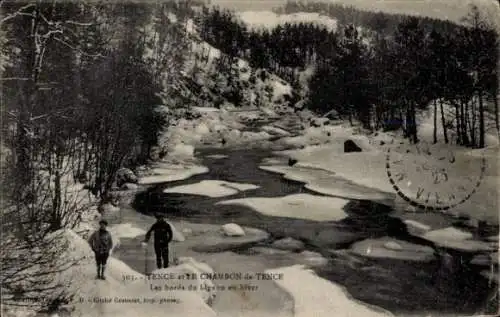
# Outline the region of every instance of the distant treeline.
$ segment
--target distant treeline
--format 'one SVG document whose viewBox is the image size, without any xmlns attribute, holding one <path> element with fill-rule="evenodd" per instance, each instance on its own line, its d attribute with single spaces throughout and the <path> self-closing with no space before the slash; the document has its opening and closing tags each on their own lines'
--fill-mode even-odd
<svg viewBox="0 0 500 317">
<path fill-rule="evenodd" d="M 290 82 L 299 92 L 299 73 L 307 67 L 314 67 L 315 71 L 308 83 L 307 107 L 321 114 L 335 110 L 343 117 L 350 120 L 358 119 L 368 129 L 402 129 L 411 141 L 418 142 L 418 126 L 414 124 L 419 110 L 427 109 L 432 102 L 436 116 L 435 131 L 441 124 L 447 142 L 455 142 L 464 146 L 484 147 L 487 116 L 494 113 L 496 126 L 498 130 L 498 91 L 497 60 L 498 34 L 485 23 L 476 7 L 472 6 L 462 25 L 435 19 L 367 12 L 335 5 L 321 4 L 309 4 L 308 10 L 327 11 L 336 18 L 340 17 L 337 30 L 329 30 L 325 27 L 310 23 L 286 23 L 270 29 L 251 29 L 231 11 L 218 8 L 204 8 L 198 19 L 202 38 L 229 55 L 247 59 L 253 67 L 267 68 Z M 283 10 L 287 13 L 300 11 L 302 7 L 290 1 Z M 454 110 L 454 120 L 450 121 L 443 104 L 450 104 Z M 451 140 L 450 128 L 455 137 Z"/>
<path fill-rule="evenodd" d="M 413 16 L 402 14 L 394 14 L 378 11 L 369 11 L 356 8 L 357 7 L 337 3 L 333 3 L 308 1 L 305 3 L 298 1 L 288 0 L 285 5 L 274 9 L 274 12 L 281 14 L 291 14 L 301 12 L 313 12 L 328 16 L 338 21 L 340 25 L 352 24 L 362 26 L 380 33 L 384 33 L 389 35 L 397 28 L 399 24 Z M 447 32 L 456 28 L 457 24 L 450 21 L 422 16 L 419 16 L 419 20 L 422 27 L 428 32 L 433 30 L 441 32 Z"/>
</svg>

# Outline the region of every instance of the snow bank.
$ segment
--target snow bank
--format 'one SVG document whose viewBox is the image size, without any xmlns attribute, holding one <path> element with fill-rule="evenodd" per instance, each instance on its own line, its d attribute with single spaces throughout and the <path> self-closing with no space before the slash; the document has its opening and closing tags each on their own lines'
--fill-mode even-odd
<svg viewBox="0 0 500 317">
<path fill-rule="evenodd" d="M 229 205 L 239 205 L 251 208 L 263 214 L 271 216 L 304 219 L 308 219 L 318 221 L 340 221 L 348 216 L 342 209 L 348 201 L 343 199 L 330 197 L 324 197 L 307 194 L 295 194 L 282 197 L 264 198 L 257 197 L 255 198 L 246 198 L 222 201 L 216 204 Z"/>
<path fill-rule="evenodd" d="M 213 107 L 205 107 L 193 106 L 192 109 L 200 113 L 208 113 L 219 112 L 220 110 L 220 109 Z"/>
<path fill-rule="evenodd" d="M 361 135 L 353 128 L 340 125 L 317 128 L 306 129 L 305 135 L 294 138 L 283 138 L 290 144 L 297 142 L 304 144 L 311 143 L 305 139 L 326 128 L 330 133 L 330 139 L 326 144 L 318 137 L 318 146 L 305 146 L 303 149 L 284 151 L 282 153 L 298 161 L 294 168 L 299 166 L 320 169 L 333 172 L 338 176 L 353 183 L 377 190 L 378 194 L 395 195 L 394 190 L 386 174 L 386 154 L 389 146 L 393 148 L 403 142 L 402 149 L 397 152 L 395 148 L 391 153 L 393 160 L 401 159 L 411 165 L 409 170 L 411 179 L 405 188 L 405 193 L 408 197 L 416 199 L 419 186 L 423 188 L 432 188 L 434 180 L 428 173 L 418 173 L 416 168 L 425 164 L 430 165 L 437 169 L 445 169 L 448 177 L 447 186 L 440 186 L 439 191 L 440 197 L 448 197 L 456 193 L 457 188 L 464 184 L 469 176 L 473 179 L 480 177 L 481 163 L 481 158 L 483 154 L 486 159 L 485 171 L 479 187 L 471 197 L 466 202 L 454 207 L 450 212 L 454 214 L 464 213 L 472 218 L 486 221 L 494 224 L 498 224 L 498 200 L 491 197 L 498 197 L 498 148 L 470 151 L 451 144 L 447 145 L 443 144 L 428 145 L 431 156 L 405 152 L 407 142 L 397 136 L 381 132 L 368 136 Z M 334 191 L 342 192 L 342 188 L 334 188 L 326 182 L 314 180 L 309 189 L 328 194 L 340 195 Z M 345 140 L 352 140 L 361 148 L 363 152 L 344 153 L 343 148 Z M 455 162 L 450 164 L 443 158 L 451 152 L 455 153 Z M 296 170 L 286 171 L 288 177 L 291 173 L 297 174 Z M 427 148 L 427 143 L 419 143 L 422 149 Z M 394 144 L 388 144 L 387 140 L 395 140 Z M 311 177 L 305 176 L 306 181 L 310 181 Z M 431 196 L 431 204 L 435 202 Z"/>
<path fill-rule="evenodd" d="M 146 232 L 142 229 L 135 227 L 130 223 L 123 223 L 109 226 L 108 229 L 112 237 L 113 241 L 113 248 L 111 251 L 111 255 L 115 249 L 120 245 L 120 239 L 125 238 L 134 238 L 138 236 L 145 235 Z"/>
<path fill-rule="evenodd" d="M 234 195 L 242 191 L 254 190 L 260 187 L 252 184 L 236 183 L 224 181 L 212 180 L 204 180 L 198 183 L 178 186 L 165 189 L 163 193 L 175 193 L 196 195 L 200 195 L 214 198 Z"/>
<path fill-rule="evenodd" d="M 176 144 L 172 149 L 170 153 L 170 157 L 181 159 L 189 159 L 194 158 L 194 148 L 192 145 L 180 144 Z M 200 130 L 205 127 L 203 126 L 199 126 L 195 129 L 200 129 Z"/>
<path fill-rule="evenodd" d="M 211 295 L 201 292 L 183 291 L 179 290 L 169 291 L 152 291 L 144 275 L 134 271 L 124 263 L 110 256 L 106 271 L 107 281 L 101 281 L 95 280 L 95 266 L 92 252 L 87 242 L 70 230 L 65 230 L 55 233 L 69 246 L 61 256 L 61 261 L 67 262 L 69 258 L 77 260 L 74 265 L 61 271 L 54 271 L 54 283 L 59 282 L 66 286 L 66 291 L 76 295 L 72 303 L 75 307 L 75 316 L 123 316 L 128 317 L 145 315 L 158 317 L 165 316 L 165 312 L 174 316 L 215 316 L 214 312 L 205 303 Z M 182 266 L 169 268 L 173 272 L 201 272 L 202 268 L 206 269 L 205 264 L 196 265 L 192 258 L 191 260 L 182 262 Z M 91 302 L 92 298 L 110 298 L 112 303 L 99 303 Z M 137 303 L 119 303 L 118 299 L 137 299 Z M 156 299 L 156 304 L 149 304 L 144 301 L 145 298 Z M 126 226 L 114 228 L 119 234 L 126 235 L 122 231 Z M 122 280 L 125 275 L 134 277 L 128 281 Z M 171 300 L 160 303 L 161 298 Z M 165 284 L 167 280 L 158 280 Z M 84 301 L 80 302 L 81 297 Z"/>
<path fill-rule="evenodd" d="M 472 239 L 472 234 L 463 231 L 452 227 L 430 231 L 426 233 L 422 236 L 423 238 L 433 242 L 437 245 L 448 248 L 459 250 L 465 252 L 474 252 L 493 251 L 495 248 L 491 244 L 481 241 Z"/>
<path fill-rule="evenodd" d="M 136 184 L 132 183 L 127 183 L 123 184 L 120 188 L 122 190 L 136 190 L 140 187 Z"/>
<path fill-rule="evenodd" d="M 257 132 L 251 131 L 242 131 L 244 125 L 240 122 L 247 122 L 259 120 L 266 116 L 262 111 L 229 111 L 217 109 L 218 110 L 202 111 L 199 118 L 190 120 L 182 119 L 170 126 L 167 132 L 162 135 L 160 142 L 166 150 L 168 157 L 175 159 L 192 159 L 194 154 L 193 149 L 200 146 L 213 145 L 211 146 L 235 145 L 264 140 L 271 138 L 270 134 L 264 131 Z"/>
<path fill-rule="evenodd" d="M 273 126 L 269 126 L 267 125 L 261 127 L 261 130 L 268 133 L 272 135 L 283 136 L 290 136 L 290 133 L 287 131 L 281 128 Z"/>
<path fill-rule="evenodd" d="M 212 155 L 208 155 L 206 156 L 207 158 L 216 159 L 224 159 L 229 157 L 228 155 L 216 154 Z"/>
<path fill-rule="evenodd" d="M 271 101 L 276 102 L 274 101 L 279 101 L 282 96 L 287 95 L 291 96 L 292 94 L 292 88 L 288 83 L 275 79 L 277 80 L 272 81 L 273 87 L 273 96 L 271 100 Z"/>
<path fill-rule="evenodd" d="M 279 286 L 288 292 L 294 299 L 294 317 L 307 317 L 311 316 L 320 317 L 334 316 L 339 317 L 351 317 L 355 316 L 378 317 L 388 317 L 394 315 L 379 308 L 371 307 L 351 298 L 343 288 L 336 284 L 330 282 L 317 276 L 314 272 L 305 269 L 304 266 L 297 265 L 289 267 L 267 270 L 268 273 L 284 273 L 284 279 L 275 281 Z"/>
<path fill-rule="evenodd" d="M 285 179 L 301 182 L 306 184 L 305 188 L 318 193 L 351 199 L 366 199 L 376 201 L 392 197 L 386 193 L 376 189 L 367 187 L 353 183 L 339 176 L 335 173 L 327 170 L 307 166 L 307 164 L 301 163 L 297 163 L 292 167 L 285 165 L 262 165 L 258 167 L 265 171 L 282 174 Z M 281 162 L 271 162 L 269 160 L 266 164 L 278 164 Z"/>
<path fill-rule="evenodd" d="M 429 262 L 435 259 L 434 254 L 434 250 L 430 247 L 418 245 L 394 239 L 385 236 L 384 238 L 363 240 L 352 245 L 349 251 L 357 255 L 370 258 L 382 258 L 393 259 L 417 262 Z"/>
<path fill-rule="evenodd" d="M 407 226 L 407 228 L 410 234 L 417 235 L 423 234 L 431 230 L 431 227 L 418 221 L 408 219 L 403 221 Z"/>
<path fill-rule="evenodd" d="M 111 203 L 107 203 L 102 205 L 98 208 L 101 214 L 101 218 L 110 221 L 116 219 L 120 217 L 120 207 L 115 206 Z"/>
</svg>

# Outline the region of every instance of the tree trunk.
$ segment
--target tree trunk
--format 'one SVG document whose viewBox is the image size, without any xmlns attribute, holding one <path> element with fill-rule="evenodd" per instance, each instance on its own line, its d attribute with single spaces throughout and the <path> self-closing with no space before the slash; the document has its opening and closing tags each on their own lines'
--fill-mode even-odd
<svg viewBox="0 0 500 317">
<path fill-rule="evenodd" d="M 474 97 L 471 102 L 471 121 L 470 128 L 471 140 L 470 145 L 472 146 L 476 146 L 476 111 Z"/>
<path fill-rule="evenodd" d="M 437 142 L 437 102 L 435 99 L 433 103 L 434 109 L 433 126 L 433 143 L 436 144 Z"/>
<path fill-rule="evenodd" d="M 463 108 L 461 113 L 459 106 L 459 105 L 455 103 L 455 112 L 456 130 L 457 140 L 457 144 L 462 145 L 463 143 L 462 135 L 463 125 L 461 124 L 461 120 L 463 117 Z M 461 115 L 462 113 L 462 117 Z"/>
<path fill-rule="evenodd" d="M 50 231 L 56 231 L 62 228 L 61 217 L 62 200 L 61 177 L 60 171 L 56 168 L 57 169 L 55 172 L 54 187 L 53 200 L 52 213 L 52 217 L 50 225 L 51 229 Z"/>
<path fill-rule="evenodd" d="M 441 118 L 441 122 L 443 127 L 443 132 L 446 145 L 449 141 L 448 138 L 447 127 L 445 117 L 443 103 L 444 102 L 440 101 Z"/>
<path fill-rule="evenodd" d="M 500 96 L 500 94 L 496 94 L 498 95 L 493 96 L 494 105 L 495 115 L 495 121 L 497 132 L 497 134 L 500 138 L 500 127 L 499 114 L 499 110 L 498 99 Z"/>
<path fill-rule="evenodd" d="M 479 148 L 484 148 L 485 146 L 485 127 L 484 108 L 483 97 L 481 91 L 478 96 L 479 100 Z"/>
<path fill-rule="evenodd" d="M 417 144 L 419 141 L 417 133 L 416 114 L 416 109 L 414 104 L 411 104 L 410 107 L 408 115 L 409 122 L 407 122 L 408 126 L 409 135 L 412 143 Z"/>
<path fill-rule="evenodd" d="M 468 146 L 470 145 L 470 143 L 467 131 L 467 124 L 468 108 L 467 103 L 466 101 L 462 99 L 461 102 L 461 134 L 462 144 Z"/>
</svg>

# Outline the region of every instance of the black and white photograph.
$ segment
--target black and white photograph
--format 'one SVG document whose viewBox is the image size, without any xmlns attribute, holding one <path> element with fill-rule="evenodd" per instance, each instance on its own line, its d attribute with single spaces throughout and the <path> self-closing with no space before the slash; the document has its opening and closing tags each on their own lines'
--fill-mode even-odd
<svg viewBox="0 0 500 317">
<path fill-rule="evenodd" d="M 1 317 L 482 317 L 499 315 L 500 121 L 500 0 L 0 0 L 0 279 Z"/>
</svg>

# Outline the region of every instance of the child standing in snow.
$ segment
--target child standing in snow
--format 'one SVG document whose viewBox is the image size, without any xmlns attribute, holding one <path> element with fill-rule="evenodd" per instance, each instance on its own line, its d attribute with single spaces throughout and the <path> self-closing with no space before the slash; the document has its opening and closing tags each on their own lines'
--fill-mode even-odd
<svg viewBox="0 0 500 317">
<path fill-rule="evenodd" d="M 105 280 L 104 274 L 106 263 L 113 245 L 111 234 L 105 229 L 108 224 L 106 220 L 102 220 L 99 222 L 100 228 L 92 234 L 89 240 L 90 245 L 95 254 L 97 267 L 97 279 Z"/>
</svg>

